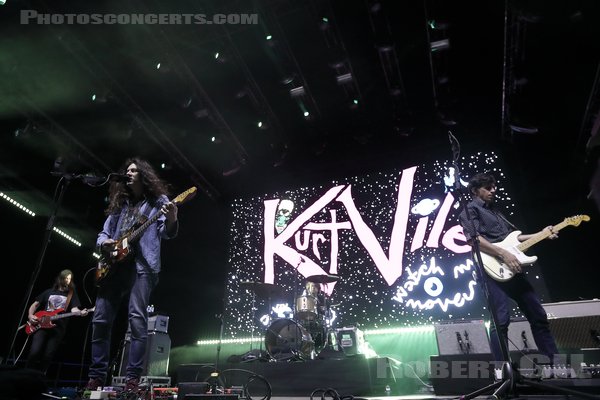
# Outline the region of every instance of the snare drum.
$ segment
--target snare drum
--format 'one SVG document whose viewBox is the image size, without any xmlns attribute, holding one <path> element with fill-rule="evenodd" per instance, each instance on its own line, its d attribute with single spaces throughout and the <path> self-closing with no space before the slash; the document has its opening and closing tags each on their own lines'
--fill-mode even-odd
<svg viewBox="0 0 600 400">
<path fill-rule="evenodd" d="M 301 320 L 313 320 L 317 318 L 318 312 L 318 302 L 316 297 L 308 295 L 304 295 L 296 298 L 295 305 L 295 318 Z"/>
<path fill-rule="evenodd" d="M 303 326 L 291 319 L 277 319 L 268 327 L 265 338 L 266 349 L 271 356 L 276 359 L 286 354 L 297 354 L 304 358 L 308 359 L 312 358 L 314 350 L 314 345 L 311 336 Z"/>
</svg>

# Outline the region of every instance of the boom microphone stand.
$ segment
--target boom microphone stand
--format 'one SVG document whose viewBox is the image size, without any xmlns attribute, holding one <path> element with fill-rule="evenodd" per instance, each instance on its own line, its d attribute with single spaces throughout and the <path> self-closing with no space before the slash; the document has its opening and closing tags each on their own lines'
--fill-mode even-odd
<svg viewBox="0 0 600 400">
<path fill-rule="evenodd" d="M 460 156 L 460 144 L 454 135 L 449 130 L 448 135 L 451 146 L 453 157 L 452 165 L 455 171 L 454 193 L 458 195 L 461 212 L 464 212 L 472 230 L 475 234 L 471 244 L 472 252 L 475 257 L 475 268 L 476 278 L 480 286 L 485 299 L 485 303 L 488 308 L 490 314 L 491 322 L 495 328 L 496 336 L 499 342 L 502 355 L 502 379 L 468 394 L 460 396 L 460 400 L 470 400 L 480 395 L 494 391 L 491 398 L 498 399 L 505 396 L 516 396 L 516 383 L 524 384 L 529 386 L 546 390 L 550 392 L 574 395 L 585 398 L 598 400 L 600 397 L 589 394 L 550 385 L 542 384 L 533 380 L 523 378 L 520 374 L 516 365 L 511 361 L 507 341 L 502 337 L 497 328 L 497 316 L 496 311 L 492 305 L 486 279 L 484 275 L 483 264 L 477 230 L 469 212 L 467 207 L 468 201 L 461 185 L 458 163 Z"/>
<path fill-rule="evenodd" d="M 31 276 L 26 295 L 23 300 L 21 313 L 16 326 L 8 352 L 6 359 L 7 364 L 13 352 L 16 340 L 18 334 L 20 321 L 23 321 L 25 316 L 27 315 L 29 302 L 37 279 L 42 268 L 48 246 L 51 240 L 51 235 L 55 224 L 55 220 L 59 210 L 67 187 L 71 180 L 77 177 L 77 176 L 70 174 L 62 174 L 58 183 L 58 196 L 53 210 L 48 219 L 45 230 L 41 249 L 39 253 L 34 270 Z"/>
<path fill-rule="evenodd" d="M 10 345 L 6 359 L 7 364 L 13 352 L 20 325 L 20 321 L 23 321 L 28 311 L 28 308 L 32 293 L 45 259 L 46 252 L 51 241 L 51 235 L 54 228 L 56 219 L 63 200 L 64 194 L 69 183 L 74 180 L 80 180 L 84 183 L 90 186 L 97 187 L 104 185 L 111 179 L 125 179 L 126 175 L 111 173 L 106 177 L 101 177 L 90 174 L 75 174 L 65 172 L 60 158 L 55 161 L 54 170 L 50 174 L 54 176 L 60 177 L 57 189 L 58 193 L 52 213 L 48 218 L 41 247 L 34 270 L 31 276 L 27 292 L 23 300 L 21 315 L 17 321 L 17 325 Z"/>
</svg>

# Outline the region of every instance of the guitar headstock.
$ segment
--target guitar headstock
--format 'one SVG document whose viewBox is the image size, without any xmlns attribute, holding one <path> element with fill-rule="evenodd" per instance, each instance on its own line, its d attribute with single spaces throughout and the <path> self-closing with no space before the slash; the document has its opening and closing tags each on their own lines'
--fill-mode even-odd
<svg viewBox="0 0 600 400">
<path fill-rule="evenodd" d="M 194 197 L 195 197 L 197 190 L 195 186 L 188 189 L 177 196 L 172 200 L 172 202 L 178 205 L 179 205 L 190 200 Z"/>
<path fill-rule="evenodd" d="M 587 215 L 577 215 L 571 217 L 565 218 L 565 222 L 569 225 L 576 226 L 580 225 L 581 221 L 586 222 L 590 220 L 590 217 Z"/>
</svg>

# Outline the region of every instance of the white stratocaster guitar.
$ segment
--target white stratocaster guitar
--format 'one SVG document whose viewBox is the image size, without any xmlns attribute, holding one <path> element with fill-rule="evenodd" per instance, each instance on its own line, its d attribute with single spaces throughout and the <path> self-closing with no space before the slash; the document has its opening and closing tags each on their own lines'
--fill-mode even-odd
<svg viewBox="0 0 600 400">
<path fill-rule="evenodd" d="M 552 235 L 547 229 L 525 241 L 519 243 L 518 236 L 523 232 L 519 231 L 513 231 L 503 241 L 493 244 L 513 253 L 522 265 L 531 265 L 537 260 L 537 256 L 527 256 L 524 252 L 532 246 Z M 505 264 L 500 259 L 482 252 L 481 253 L 484 269 L 494 280 L 501 281 L 508 281 L 516 274 Z M 552 227 L 552 231 L 555 233 L 567 226 L 579 226 L 582 221 L 589 221 L 590 217 L 586 215 L 579 215 L 571 217 L 565 218 L 564 221 Z"/>
</svg>

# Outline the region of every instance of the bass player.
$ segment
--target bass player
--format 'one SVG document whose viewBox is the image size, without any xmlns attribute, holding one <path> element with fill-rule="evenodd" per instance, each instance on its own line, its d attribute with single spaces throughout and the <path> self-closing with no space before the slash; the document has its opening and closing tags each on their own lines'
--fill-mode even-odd
<svg viewBox="0 0 600 400">
<path fill-rule="evenodd" d="M 35 301 L 30 306 L 28 312 L 28 324 L 33 329 L 37 328 L 41 322 L 35 312 L 40 308 L 47 312 L 53 312 L 61 309 L 68 310 L 70 306 L 70 311 L 75 315 L 84 316 L 88 314 L 88 309 L 78 309 L 81 305 L 75 289 L 72 271 L 65 269 L 58 274 L 52 288 L 46 290 L 36 297 Z M 32 342 L 27 361 L 27 367 L 39 370 L 45 375 L 52 361 L 66 332 L 66 328 L 69 320 L 66 318 L 55 321 L 50 329 L 38 329 L 32 336 Z"/>
</svg>

